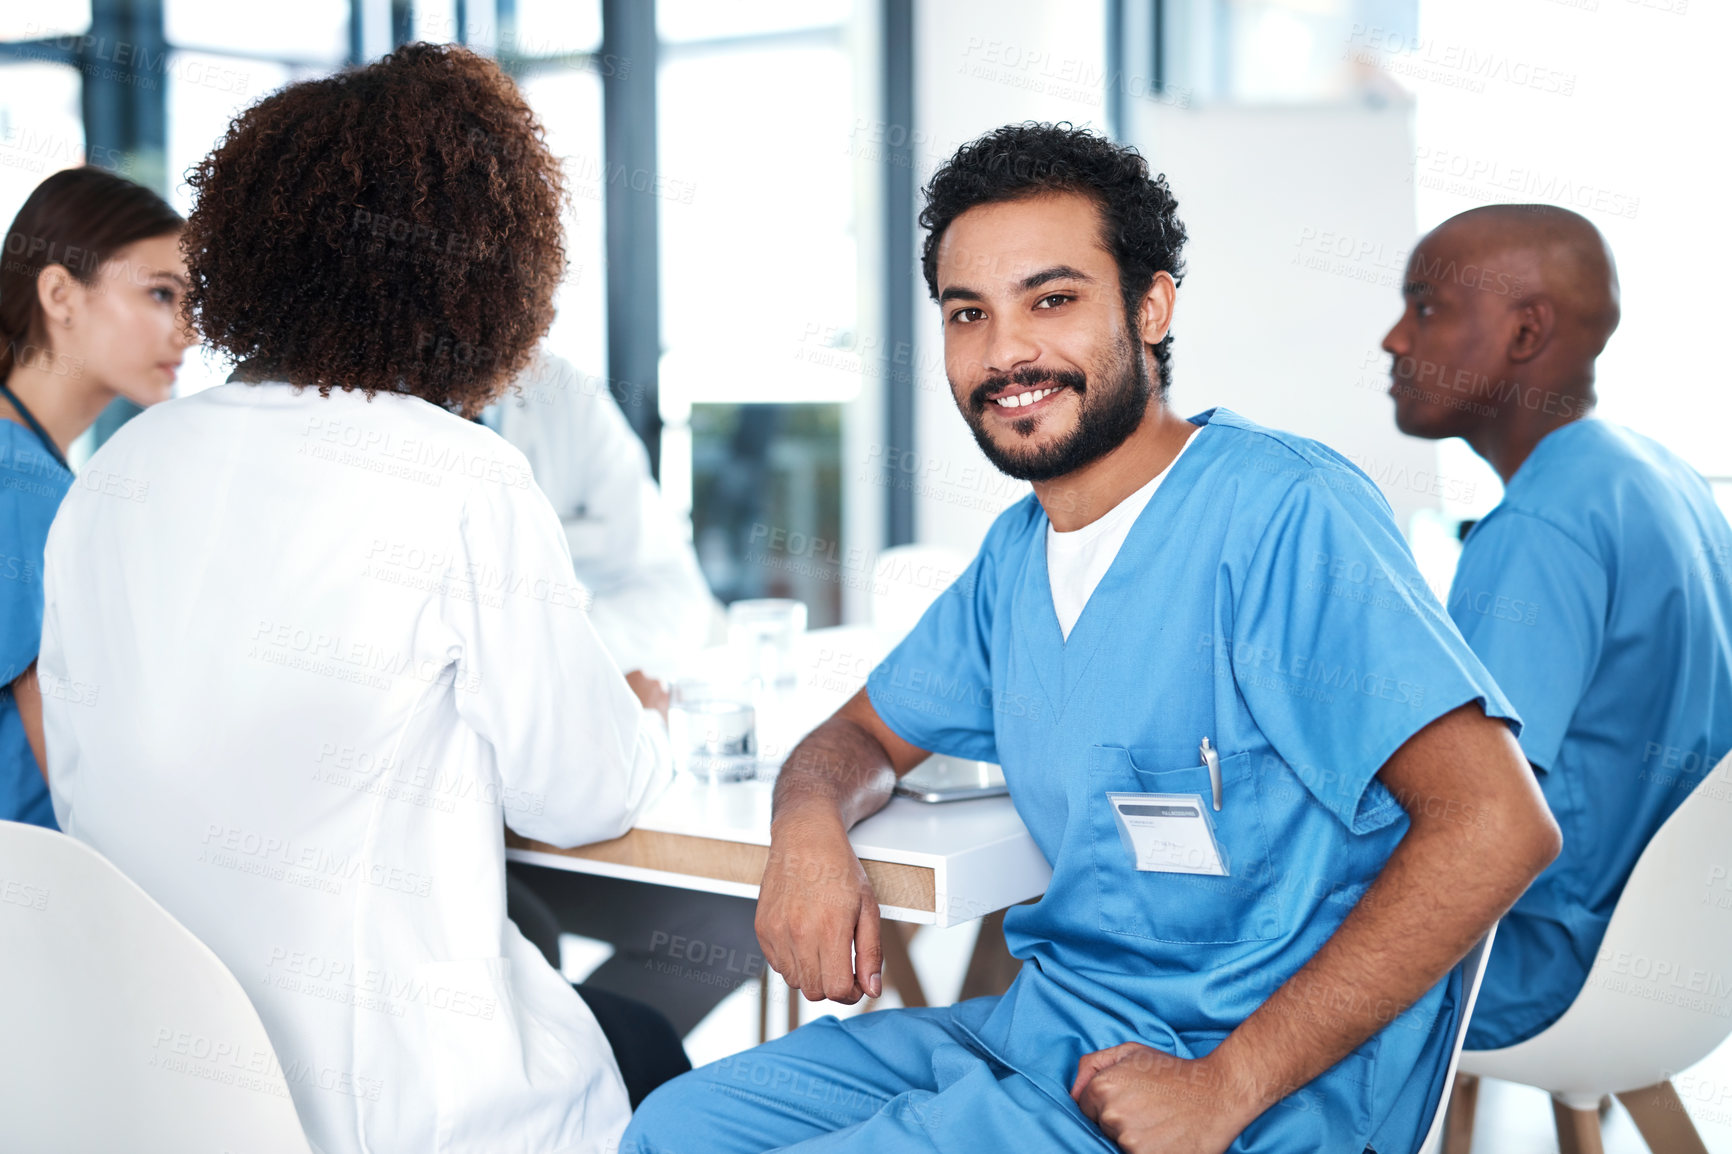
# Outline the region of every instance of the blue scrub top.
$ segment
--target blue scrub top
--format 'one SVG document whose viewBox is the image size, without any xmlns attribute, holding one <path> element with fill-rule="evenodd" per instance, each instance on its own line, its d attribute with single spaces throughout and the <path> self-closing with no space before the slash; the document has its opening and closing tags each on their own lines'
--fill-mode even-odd
<svg viewBox="0 0 1732 1154">
<path fill-rule="evenodd" d="M 1656 442 L 1597 420 L 1581 420 L 1549 433 L 1511 479 L 1501 503 L 1468 534 L 1448 601 L 1451 616 L 1527 722 L 1519 738 L 1563 833 L 1562 853 L 1515 904 L 1500 926 L 1470 1029 L 1469 1048 L 1498 1048 L 1528 1038 L 1559 1018 L 1582 987 L 1627 878 L 1652 834 L 1732 745 L 1732 532 L 1702 478 Z"/>
<path fill-rule="evenodd" d="M 1133 1040 L 1188 1058 L 1207 1054 L 1324 944 L 1379 872 L 1408 827 L 1407 814 L 1374 775 L 1398 747 L 1432 720 L 1469 701 L 1515 724 L 1513 711 L 1424 584 L 1382 496 L 1360 471 L 1328 448 L 1215 409 L 1191 420 L 1202 427 L 1137 521 L 1066 641 L 1055 616 L 1046 566 L 1047 516 L 1032 495 L 998 518 L 972 565 L 868 680 L 869 695 L 880 716 L 900 736 L 922 749 L 1002 763 L 1015 806 L 1054 871 L 1045 897 L 1006 915 L 1007 944 L 1026 964 L 1007 995 L 959 1007 L 980 1044 L 1063 1102 L 1082 1054 Z M 1264 1114 L 1232 1147 L 1233 1151 L 1410 1150 L 1439 1098 L 1456 1019 L 1459 979 L 1452 974 L 1341 1063 Z M 1219 753 L 1224 777 L 1224 810 L 1209 813 L 1231 877 L 1137 872 L 1117 831 L 1107 792 L 1209 794 L 1198 743 L 1206 736 Z"/>
<path fill-rule="evenodd" d="M 44 604 L 42 573 L 46 540 L 51 522 L 73 478 L 45 449 L 32 431 L 9 420 L 0 420 L 0 687 L 0 756 L 0 818 L 56 828 L 49 794 L 27 740 L 10 685 L 36 658 L 41 640 Z"/>
</svg>

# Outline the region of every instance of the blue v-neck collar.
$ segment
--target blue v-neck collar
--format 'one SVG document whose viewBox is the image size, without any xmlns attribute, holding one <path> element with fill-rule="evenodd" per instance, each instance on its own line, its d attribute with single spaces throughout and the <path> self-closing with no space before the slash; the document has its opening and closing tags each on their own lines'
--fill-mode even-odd
<svg viewBox="0 0 1732 1154">
<path fill-rule="evenodd" d="M 1163 511 L 1181 498 L 1208 447 L 1198 440 L 1206 436 L 1211 419 L 1218 410 L 1211 410 L 1190 419 L 1199 427 L 1187 447 L 1170 466 L 1170 472 L 1133 523 L 1120 550 L 1084 606 L 1066 641 L 1056 616 L 1047 561 L 1047 518 L 1043 510 L 1036 518 L 1014 604 L 1014 630 L 1025 649 L 1056 718 L 1062 717 L 1066 703 L 1084 678 L 1104 640 L 1113 634 L 1113 624 L 1127 597 L 1134 592 L 1149 556 L 1163 541 L 1155 526 L 1165 517 Z"/>
</svg>

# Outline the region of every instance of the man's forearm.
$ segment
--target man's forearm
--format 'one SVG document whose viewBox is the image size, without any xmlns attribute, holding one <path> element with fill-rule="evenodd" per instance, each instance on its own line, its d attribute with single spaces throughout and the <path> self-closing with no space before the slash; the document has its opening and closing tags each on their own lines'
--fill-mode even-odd
<svg viewBox="0 0 1732 1154">
<path fill-rule="evenodd" d="M 883 740 L 848 713 L 869 708 L 862 693 L 803 740 L 784 763 L 774 793 L 770 852 L 761 884 L 755 924 L 767 963 L 810 1000 L 828 998 L 849 1003 L 882 993 L 882 958 L 878 904 L 866 872 L 848 839 L 848 829 L 886 803 L 896 777 L 896 763 Z"/>
<path fill-rule="evenodd" d="M 790 822 L 839 820 L 844 831 L 879 809 L 888 801 L 897 776 L 886 749 L 862 725 L 838 715 L 826 721 L 799 743 L 784 764 L 777 779 L 773 803 L 772 827 Z"/>
<path fill-rule="evenodd" d="M 1482 822 L 1462 821 L 1413 826 L 1355 908 L 1319 952 L 1222 1043 L 1210 1060 L 1244 1108 L 1246 1125 L 1266 1108 L 1317 1077 L 1389 1023 L 1439 981 L 1510 906 L 1549 859 L 1543 836 L 1504 842 Z"/>
</svg>

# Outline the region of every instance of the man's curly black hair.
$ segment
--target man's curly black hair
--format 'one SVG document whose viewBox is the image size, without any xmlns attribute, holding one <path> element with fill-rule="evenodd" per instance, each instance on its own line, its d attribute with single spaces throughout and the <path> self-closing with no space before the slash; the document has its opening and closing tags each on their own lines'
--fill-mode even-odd
<svg viewBox="0 0 1732 1154">
<path fill-rule="evenodd" d="M 1165 270 L 1177 284 L 1185 271 L 1180 252 L 1188 235 L 1176 214 L 1177 204 L 1163 175 L 1151 177 L 1147 163 L 1137 151 L 1070 124 L 1027 123 L 1003 126 L 963 146 L 935 173 L 924 191 L 926 202 L 918 221 L 927 231 L 921 262 L 930 294 L 937 300 L 937 251 L 943 236 L 951 223 L 970 208 L 1054 192 L 1077 192 L 1095 199 L 1101 207 L 1104 245 L 1116 260 L 1128 319 L 1135 333 L 1135 314 L 1156 273 Z M 1153 348 L 1163 398 L 1170 384 L 1170 333 Z"/>
<path fill-rule="evenodd" d="M 183 235 L 191 283 L 186 306 L 207 341 L 243 362 L 242 378 L 282 380 L 304 386 L 412 394 L 465 415 L 475 415 L 527 364 L 553 316 L 552 298 L 566 270 L 560 220 L 565 201 L 562 169 L 545 144 L 542 129 L 514 83 L 492 62 L 458 46 L 415 43 L 362 68 L 285 87 L 238 115 L 217 147 L 187 177 L 198 198 Z"/>
</svg>

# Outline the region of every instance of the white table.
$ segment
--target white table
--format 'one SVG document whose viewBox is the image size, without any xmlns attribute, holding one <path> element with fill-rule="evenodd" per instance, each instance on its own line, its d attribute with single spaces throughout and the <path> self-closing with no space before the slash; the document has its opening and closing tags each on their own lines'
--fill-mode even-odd
<svg viewBox="0 0 1732 1154">
<path fill-rule="evenodd" d="M 950 927 L 1043 894 L 1051 872 L 1007 796 L 932 805 L 898 797 L 851 832 L 851 841 L 873 885 L 886 919 Z M 683 774 L 623 838 L 567 850 L 508 836 L 508 858 L 524 863 L 697 890 L 755 898 L 768 855 L 772 784 L 759 781 L 710 785 Z M 760 732 L 771 750 L 784 750 L 859 689 L 889 644 L 866 628 L 813 630 L 802 640 L 800 683 L 780 716 L 764 718 Z"/>
</svg>

